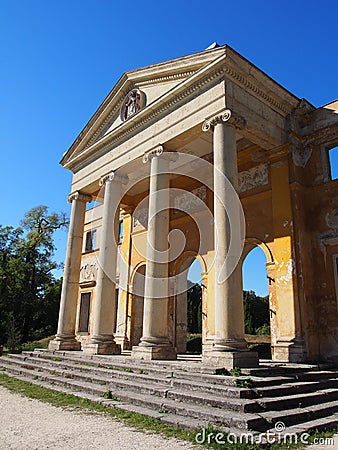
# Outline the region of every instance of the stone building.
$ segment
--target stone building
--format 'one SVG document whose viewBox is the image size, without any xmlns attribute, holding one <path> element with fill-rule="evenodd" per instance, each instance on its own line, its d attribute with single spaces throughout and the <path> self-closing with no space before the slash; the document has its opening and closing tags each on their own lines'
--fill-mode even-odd
<svg viewBox="0 0 338 450">
<path fill-rule="evenodd" d="M 186 349 L 187 315 L 186 289 L 188 269 L 194 259 L 198 259 L 202 267 L 202 357 L 205 364 L 227 367 L 257 365 L 257 354 L 248 351 L 244 335 L 242 288 L 242 264 L 245 257 L 257 245 L 265 252 L 269 286 L 272 359 L 276 361 L 303 362 L 334 361 L 338 355 L 337 273 L 338 269 L 338 181 L 331 178 L 329 152 L 338 145 L 338 100 L 317 109 L 304 99 L 299 99 L 228 46 L 215 46 L 208 50 L 125 73 L 111 91 L 62 159 L 61 165 L 74 173 L 69 201 L 72 207 L 57 335 L 50 345 L 52 350 L 81 350 L 95 354 L 117 354 L 126 349 L 132 350 L 131 357 L 146 359 L 173 359 Z"/>
</svg>

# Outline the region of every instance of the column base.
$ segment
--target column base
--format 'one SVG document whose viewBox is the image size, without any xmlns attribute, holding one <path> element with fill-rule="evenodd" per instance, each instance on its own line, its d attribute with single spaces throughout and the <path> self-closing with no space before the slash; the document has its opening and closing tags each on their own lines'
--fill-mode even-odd
<svg viewBox="0 0 338 450">
<path fill-rule="evenodd" d="M 296 338 L 291 340 L 277 340 L 276 344 L 271 344 L 272 356 L 273 361 L 283 362 L 300 363 L 306 362 L 306 352 L 304 342 L 304 340 L 300 338 Z"/>
<path fill-rule="evenodd" d="M 77 351 L 81 350 L 81 342 L 78 341 L 74 339 L 75 340 L 67 340 L 57 339 L 58 338 L 51 340 L 49 343 L 48 349 L 51 351 L 64 350 L 70 350 Z"/>
<path fill-rule="evenodd" d="M 121 349 L 121 351 L 124 350 L 130 350 L 130 344 L 129 340 L 126 336 L 120 335 L 122 336 L 116 335 L 115 334 L 114 339 L 117 345 L 120 345 Z"/>
<path fill-rule="evenodd" d="M 83 345 L 83 351 L 85 354 L 96 355 L 94 354 L 103 355 L 117 355 L 121 354 L 121 346 L 117 344 L 114 342 L 102 342 L 94 343 L 90 342 Z"/>
<path fill-rule="evenodd" d="M 133 346 L 132 349 L 131 357 L 136 359 L 149 360 L 176 360 L 177 356 L 176 352 L 174 348 L 170 346 Z"/>
<path fill-rule="evenodd" d="M 205 351 L 202 356 L 202 364 L 206 366 L 217 367 L 215 368 L 230 370 L 236 367 L 243 368 L 249 368 L 258 367 L 259 361 L 257 352 L 252 352 L 247 350 L 243 351 L 222 351 L 213 350 L 209 351 Z"/>
</svg>

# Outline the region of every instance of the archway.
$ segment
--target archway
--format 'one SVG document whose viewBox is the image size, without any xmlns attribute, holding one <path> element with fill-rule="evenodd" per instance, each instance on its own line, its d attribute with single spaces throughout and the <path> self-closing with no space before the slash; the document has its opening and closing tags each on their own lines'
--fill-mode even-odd
<svg viewBox="0 0 338 450">
<path fill-rule="evenodd" d="M 131 347 L 139 345 L 141 339 L 143 334 L 143 323 L 144 301 L 144 297 L 145 275 L 146 265 L 144 264 L 137 268 L 134 274 L 133 280 L 131 308 L 129 316 L 131 321 L 130 328 L 130 341 Z"/>
<path fill-rule="evenodd" d="M 269 300 L 269 285 L 266 264 L 270 258 L 267 260 L 270 255 L 267 247 L 262 248 L 262 244 L 252 243 L 244 249 L 242 261 L 243 291 L 245 336 L 248 343 L 249 347 L 258 352 L 260 359 L 271 359 L 270 305 Z"/>
</svg>

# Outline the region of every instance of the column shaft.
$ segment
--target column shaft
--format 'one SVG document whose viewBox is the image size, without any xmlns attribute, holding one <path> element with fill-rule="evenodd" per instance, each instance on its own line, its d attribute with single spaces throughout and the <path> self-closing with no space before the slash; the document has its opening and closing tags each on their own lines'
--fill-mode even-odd
<svg viewBox="0 0 338 450">
<path fill-rule="evenodd" d="M 90 341 L 84 347 L 85 353 L 106 354 L 113 354 L 120 353 L 120 347 L 115 343 L 113 333 L 116 327 L 115 319 L 116 315 L 116 281 L 117 248 L 119 220 L 119 206 L 121 191 L 121 182 L 115 178 L 113 174 L 101 181 L 101 184 L 105 183 L 104 202 L 99 257 L 99 263 L 93 311 L 93 326 Z"/>
<path fill-rule="evenodd" d="M 168 298 L 169 294 L 168 277 L 168 245 L 169 223 L 169 167 L 170 161 L 167 155 L 159 155 L 153 154 L 151 158 L 149 201 L 149 212 L 147 241 L 146 268 L 143 326 L 143 335 L 139 346 L 133 348 L 133 356 L 145 359 L 172 359 L 177 357 L 168 337 Z"/>
<path fill-rule="evenodd" d="M 144 312 L 142 345 L 163 344 L 168 344 L 167 327 L 168 301 L 168 262 L 158 263 L 157 251 L 162 252 L 168 250 L 169 218 L 169 176 L 168 172 L 169 164 L 169 160 L 160 157 L 153 157 L 151 161 L 150 187 L 149 210 L 148 235 L 148 241 L 146 259 L 146 274 L 145 287 Z M 161 281 L 163 297 L 158 297 L 159 292 L 158 289 L 159 283 Z M 165 190 L 159 195 L 159 190 Z M 166 207 L 167 209 L 161 210 Z"/>
<path fill-rule="evenodd" d="M 77 350 L 81 348 L 81 343 L 75 340 L 75 329 L 77 305 L 79 286 L 79 281 L 82 249 L 84 224 L 86 208 L 86 201 L 90 201 L 90 197 L 79 193 L 70 194 L 69 200 L 72 204 L 67 246 L 62 287 L 60 305 L 58 327 L 56 338 L 50 342 L 49 348 L 52 350 Z"/>
<path fill-rule="evenodd" d="M 230 350 L 246 347 L 244 336 L 244 319 L 241 274 L 241 267 L 234 261 L 234 257 L 229 253 L 230 239 L 235 239 L 240 228 L 240 222 L 238 206 L 233 200 L 231 195 L 227 195 L 230 186 L 226 181 L 226 177 L 236 190 L 238 183 L 237 155 L 235 134 L 236 130 L 234 126 L 223 123 L 217 123 L 214 128 L 213 142 L 214 146 L 214 215 L 215 225 L 214 230 L 216 247 L 215 268 L 215 349 Z M 222 269 L 227 257 L 226 273 L 226 280 Z M 227 211 L 231 216 L 232 230 L 230 228 Z M 234 266 L 236 267 L 229 276 L 229 273 Z"/>
<path fill-rule="evenodd" d="M 212 348 L 207 348 L 203 353 L 202 360 L 204 364 L 230 369 L 236 367 L 255 367 L 258 363 L 258 353 L 248 351 L 244 335 L 244 321 L 241 266 L 238 264 L 242 249 L 241 229 L 242 225 L 241 214 L 241 206 L 236 192 L 238 185 L 237 151 L 236 146 L 236 129 L 245 127 L 245 121 L 239 117 L 234 117 L 230 110 L 225 111 L 204 122 L 202 129 L 207 131 L 213 128 L 214 177 L 214 232 L 215 250 L 214 273 L 215 335 Z"/>
</svg>

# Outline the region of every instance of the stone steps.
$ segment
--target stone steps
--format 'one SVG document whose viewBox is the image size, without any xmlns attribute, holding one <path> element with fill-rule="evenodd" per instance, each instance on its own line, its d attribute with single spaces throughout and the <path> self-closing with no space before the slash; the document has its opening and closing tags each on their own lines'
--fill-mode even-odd
<svg viewBox="0 0 338 450">
<path fill-rule="evenodd" d="M 277 397 L 297 394 L 301 393 L 305 393 L 314 392 L 323 389 L 335 388 L 338 389 L 338 379 L 325 379 L 316 381 L 312 381 L 299 383 L 296 381 L 291 381 L 286 383 L 279 386 L 270 386 L 255 388 L 254 390 L 257 397 Z"/>
<path fill-rule="evenodd" d="M 85 386 L 90 383 L 88 388 L 92 393 L 100 395 L 101 391 L 101 386 L 105 386 L 104 392 L 108 389 L 114 391 L 114 396 L 119 397 L 119 391 L 122 395 L 127 392 L 132 397 L 131 392 L 146 394 L 176 400 L 181 402 L 192 403 L 204 406 L 211 406 L 234 411 L 253 412 L 261 409 L 260 405 L 255 401 L 241 398 L 228 397 L 225 395 L 228 391 L 224 391 L 222 397 L 218 394 L 208 392 L 187 390 L 173 386 L 176 383 L 174 378 L 163 380 L 163 384 L 157 383 L 152 383 L 153 380 L 142 380 L 142 383 L 134 379 L 132 384 L 129 382 L 133 374 L 127 373 L 128 380 L 119 379 L 115 379 L 113 373 L 107 375 L 107 371 L 101 376 L 89 373 L 88 371 L 84 374 L 78 370 L 65 370 L 61 368 L 59 363 L 53 363 L 49 366 L 40 364 L 35 366 L 32 362 L 33 358 L 21 358 L 16 357 L 12 359 L 12 364 L 6 370 L 10 370 L 15 368 L 20 372 L 25 374 L 29 371 L 34 371 L 37 367 L 42 371 L 36 373 L 35 376 L 54 383 L 58 385 L 60 380 L 67 379 L 66 384 L 69 384 L 71 379 L 76 381 L 71 385 L 78 387 L 78 382 Z M 99 390 L 93 390 L 97 385 L 100 386 Z"/>
<path fill-rule="evenodd" d="M 314 429 L 317 423 L 322 424 L 327 420 L 331 424 L 336 422 L 338 407 L 338 370 L 321 370 L 310 366 L 278 367 L 274 376 L 272 367 L 252 370 L 253 375 L 249 375 L 251 370 L 245 370 L 245 376 L 234 377 L 217 374 L 213 368 L 204 373 L 200 360 L 168 362 L 132 360 L 130 356 L 90 356 L 77 352 L 62 352 L 34 351 L 0 358 L 0 367 L 8 374 L 42 386 L 90 399 L 128 411 L 138 412 L 160 420 L 187 428 L 195 428 L 199 425 L 210 423 L 226 429 L 266 431 L 272 429 L 276 422 L 282 421 L 288 429 Z M 111 399 L 104 398 L 108 392 Z"/>
<path fill-rule="evenodd" d="M 226 378 L 222 376 L 217 376 L 211 377 L 212 384 L 198 381 L 200 380 L 176 378 L 177 373 L 164 371 L 160 376 L 156 374 L 140 374 L 135 371 L 134 365 L 131 371 L 111 369 L 100 367 L 86 365 L 81 367 L 81 372 L 90 374 L 90 378 L 97 375 L 112 378 L 119 378 L 133 381 L 133 383 L 137 382 L 158 384 L 176 387 L 177 388 L 188 389 L 192 391 L 212 392 L 212 393 L 228 397 L 237 398 L 250 398 L 253 390 L 249 389 L 234 387 L 233 382 L 228 384 Z M 21 355 L 8 355 L 8 358 L 21 364 L 29 365 L 33 366 L 46 367 L 47 361 L 57 370 L 68 370 L 72 372 L 77 371 L 79 367 L 78 363 L 48 360 L 44 359 L 46 358 L 30 356 L 26 354 Z"/>
<path fill-rule="evenodd" d="M 95 397 L 103 398 L 109 387 L 110 395 L 115 401 L 113 406 L 120 408 L 121 403 L 150 409 L 154 412 L 176 414 L 178 422 L 180 417 L 197 419 L 199 424 L 206 422 L 216 424 L 227 427 L 231 427 L 245 429 L 249 426 L 255 426 L 257 422 L 261 422 L 259 416 L 247 413 L 245 415 L 240 413 L 211 406 L 177 401 L 173 399 L 154 395 L 119 389 L 114 386 L 101 385 L 94 383 L 86 382 L 60 376 L 51 375 L 46 372 L 40 372 L 11 364 L 6 367 L 3 361 L 0 361 L 2 367 L 5 367 L 7 372 L 30 381 L 33 379 L 35 384 L 41 384 L 52 389 L 56 387 L 61 388 L 76 395 L 85 393 Z M 122 409 L 126 409 L 123 405 Z"/>
</svg>

